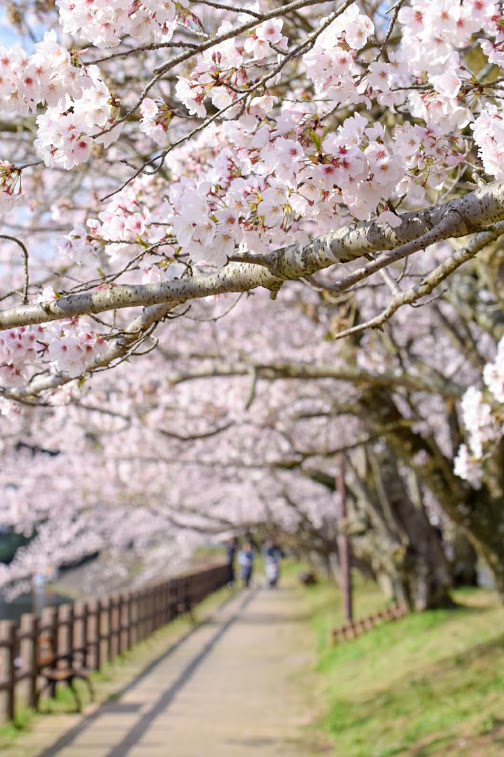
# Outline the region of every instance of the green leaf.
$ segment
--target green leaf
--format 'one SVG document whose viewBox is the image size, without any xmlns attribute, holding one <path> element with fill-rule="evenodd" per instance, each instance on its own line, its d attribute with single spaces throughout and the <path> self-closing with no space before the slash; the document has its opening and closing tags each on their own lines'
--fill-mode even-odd
<svg viewBox="0 0 504 757">
<path fill-rule="evenodd" d="M 320 135 L 316 133 L 316 131 L 312 129 L 308 129 L 307 133 L 309 137 L 315 146 L 318 152 L 321 153 L 322 151 L 322 140 Z"/>
</svg>

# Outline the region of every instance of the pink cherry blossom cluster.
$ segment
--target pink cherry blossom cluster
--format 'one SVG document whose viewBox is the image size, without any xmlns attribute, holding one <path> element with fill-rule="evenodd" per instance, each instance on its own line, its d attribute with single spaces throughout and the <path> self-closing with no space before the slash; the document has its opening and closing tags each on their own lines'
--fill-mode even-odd
<svg viewBox="0 0 504 757">
<path fill-rule="evenodd" d="M 368 105 L 374 97 L 380 105 L 391 107 L 402 105 L 406 98 L 407 91 L 411 78 L 408 65 L 397 52 L 390 52 L 388 62 L 382 61 L 372 61 L 366 68 L 365 76 L 359 75 L 357 91 L 365 95 L 365 101 Z"/>
<path fill-rule="evenodd" d="M 484 402 L 482 393 L 474 387 L 470 387 L 465 393 L 462 402 L 462 414 L 464 425 L 469 435 L 469 447 L 474 457 L 479 458 L 483 457 L 483 450 L 486 444 L 497 440 L 500 436 L 500 431 L 493 414 L 491 406 L 486 402 Z"/>
<path fill-rule="evenodd" d="M 483 370 L 483 379 L 497 405 L 483 401 L 483 393 L 472 386 L 465 392 L 462 402 L 462 416 L 464 425 L 468 438 L 468 445 L 463 444 L 459 449 L 455 461 L 454 469 L 456 474 L 478 488 L 481 483 L 483 474 L 482 463 L 495 445 L 502 437 L 504 430 L 500 407 L 504 401 L 504 338 L 498 344 L 496 359 L 493 362 L 486 364 Z"/>
<path fill-rule="evenodd" d="M 473 34 L 482 30 L 491 36 L 500 35 L 501 31 L 498 20 L 501 16 L 500 3 L 490 0 L 466 0 L 462 3 L 454 3 L 449 0 L 414 0 L 410 5 L 404 4 L 399 11 L 398 19 L 402 26 L 402 40 L 401 45 L 404 57 L 415 74 L 422 75 L 426 70 L 429 76 L 445 76 L 447 83 L 450 72 L 446 70 L 446 62 L 454 50 L 461 50 L 467 46 Z"/>
<path fill-rule="evenodd" d="M 487 56 L 494 45 L 484 36 L 494 37 L 498 43 L 502 38 L 501 25 L 502 11 L 498 3 L 488 0 L 469 0 L 463 3 L 453 3 L 449 0 L 438 0 L 434 2 L 420 0 L 409 6 L 405 5 L 400 9 L 398 19 L 402 25 L 402 34 L 400 57 L 418 81 L 430 84 L 433 90 L 419 88 L 409 94 L 408 100 L 412 115 L 424 120 L 428 126 L 436 126 L 445 134 L 464 127 L 473 119 L 471 107 L 474 103 L 471 97 L 477 81 L 472 78 L 461 59 L 461 52 L 469 43 L 473 35 L 481 31 L 479 43 Z"/>
<path fill-rule="evenodd" d="M 44 341 L 47 346 L 45 358 L 50 361 L 54 371 L 62 372 L 73 378 L 77 378 L 85 374 L 92 362 L 107 351 L 107 344 L 101 335 L 94 331 L 85 323 L 85 319 L 72 319 L 53 325 L 49 324 L 44 329 Z"/>
<path fill-rule="evenodd" d="M 283 19 L 270 19 L 258 25 L 244 43 L 243 48 L 245 52 L 251 54 L 255 60 L 260 61 L 264 60 L 271 52 L 271 45 L 275 45 L 276 49 L 283 51 L 287 46 L 287 38 L 282 33 Z"/>
<path fill-rule="evenodd" d="M 482 160 L 485 171 L 489 174 L 499 180 L 504 179 L 504 121 L 502 115 L 502 111 L 494 103 L 489 103 L 476 120 L 473 125 L 475 141 L 479 148 L 479 153 Z"/>
<path fill-rule="evenodd" d="M 498 15 L 497 13 L 492 19 L 494 23 L 494 31 L 495 39 L 493 43 L 491 40 L 482 40 L 481 46 L 485 54 L 487 55 L 489 62 L 500 66 L 504 66 L 504 31 Z"/>
<path fill-rule="evenodd" d="M 252 34 L 245 37 L 235 37 L 218 44 L 201 54 L 189 77 L 179 76 L 175 92 L 176 96 L 186 107 L 190 113 L 204 118 L 208 112 L 203 102 L 208 97 L 215 107 L 223 111 L 223 115 L 230 120 L 240 114 L 241 104 L 233 105 L 241 91 L 245 94 L 254 83 L 260 70 L 256 66 L 251 64 L 250 59 L 260 63 L 268 54 L 273 52 L 272 45 L 278 50 L 286 50 L 287 39 L 281 32 L 283 19 L 272 19 L 258 25 Z M 229 33 L 233 28 L 231 22 L 225 21 L 217 31 L 217 36 Z"/>
<path fill-rule="evenodd" d="M 402 5 L 398 17 L 402 38 L 383 53 L 376 48 L 374 21 L 354 2 L 340 16 L 313 19 L 313 41 L 290 59 L 289 50 L 296 44 L 295 31 L 281 18 L 272 18 L 234 36 L 233 22 L 219 13 L 212 16 L 216 36 L 230 36 L 213 45 L 209 34 L 202 52 L 187 55 L 178 69 L 141 89 L 136 80 L 123 102 L 137 104 L 115 127 L 120 101 L 110 94 L 125 85 L 120 58 L 109 59 L 102 71 L 96 65 L 77 65 L 78 56 L 59 46 L 55 32 L 47 33 L 30 57 L 18 48 L 4 52 L 1 99 L 10 115 L 39 111 L 35 146 L 48 168 L 69 169 L 89 160 L 94 142 L 108 148 L 124 128 L 126 139 L 110 155 L 111 174 L 123 170 L 124 154 L 149 144 L 139 130 L 164 149 L 157 175 L 136 175 L 99 213 L 95 177 L 82 185 L 82 211 L 74 210 L 79 221 L 58 247 L 64 259 L 96 273 L 106 282 L 108 274 L 127 282 L 155 281 L 180 273 L 187 262 L 223 265 L 236 250 L 260 253 L 291 244 L 304 244 L 313 236 L 358 220 L 376 219 L 395 227 L 402 223 L 396 208 L 419 208 L 459 176 L 461 164 L 477 142 L 485 172 L 501 179 L 502 105 L 498 88 L 489 95 L 469 71 L 466 50 L 469 43 L 496 50 L 501 43 L 501 4 L 487 0 L 468 0 L 462 3 L 416 1 Z M 60 18 L 64 31 L 91 39 L 96 46 L 116 45 L 127 35 L 143 39 L 169 39 L 178 20 L 194 31 L 196 22 L 184 3 L 59 0 Z M 19 194 L 20 169 L 6 162 L 0 166 L 0 207 L 9 210 Z M 192 114 L 205 119 L 209 102 L 218 111 L 205 128 L 184 117 L 171 104 L 171 96 L 179 99 Z M 78 376 L 88 363 L 80 361 L 78 348 L 68 346 L 74 360 L 50 357 L 56 366 Z M 391 113 L 390 124 L 366 116 L 365 109 L 377 104 Z M 173 121 L 174 145 L 182 135 L 180 146 L 169 150 L 168 127 Z M 153 49 L 145 56 L 156 65 L 166 53 Z M 474 140 L 460 129 L 474 119 Z M 252 23 L 250 14 L 232 21 Z M 53 356 L 48 346 L 43 357 Z"/>
<path fill-rule="evenodd" d="M 188 162 L 175 153 L 168 159 L 175 179 L 181 165 L 186 175 L 171 184 L 169 192 L 173 232 L 185 253 L 209 259 L 205 249 L 212 245 L 212 260 L 222 264 L 236 246 L 242 244 L 250 251 L 265 252 L 271 245 L 282 246 L 306 239 L 312 223 L 321 231 L 337 228 L 345 222 L 349 210 L 355 218 L 365 219 L 375 212 L 380 203 L 407 193 L 419 200 L 423 199 L 425 186 L 441 186 L 448 168 L 462 162 L 465 149 L 464 141 L 442 139 L 438 131 L 408 124 L 395 130 L 392 138 L 388 138 L 381 124 L 370 125 L 369 121 L 359 114 L 349 118 L 334 132 L 324 137 L 314 118 L 307 118 L 301 107 L 286 105 L 279 115 L 268 120 L 248 115 L 239 121 L 209 130 L 197 142 L 199 161 L 195 166 L 193 179 L 187 179 Z M 398 225 L 401 218 L 389 213 L 388 222 Z M 221 146 L 218 155 L 204 146 Z"/>
<path fill-rule="evenodd" d="M 483 473 L 480 461 L 476 460 L 469 450 L 466 444 L 461 444 L 454 459 L 454 473 L 461 478 L 466 481 L 475 489 L 480 489 L 483 481 Z"/>
<path fill-rule="evenodd" d="M 317 38 L 311 50 L 303 56 L 307 76 L 315 83 L 317 95 L 329 97 L 333 101 L 357 103 L 364 101 L 363 88 L 358 86 L 363 69 L 356 61 L 357 53 L 365 44 L 374 31 L 374 25 L 369 17 L 359 12 L 357 5 L 351 5 L 347 10 L 333 21 Z"/>
<path fill-rule="evenodd" d="M 5 331 L 0 331 L 0 386 L 18 386 L 24 384 L 30 373 L 30 368 L 37 356 L 37 340 L 41 338 L 43 331 L 41 327 L 22 327 Z"/>
<path fill-rule="evenodd" d="M 132 258 L 141 255 L 144 262 L 149 256 L 148 248 L 159 243 L 166 235 L 166 205 L 159 193 L 159 180 L 146 177 L 137 179 L 115 196 L 98 215 L 98 219 L 90 218 L 87 223 L 89 236 L 87 238 L 95 251 L 100 243 L 104 245 L 104 250 L 111 262 L 126 265 L 131 262 Z M 84 234 L 84 230 L 77 232 Z M 76 233 L 75 228 L 72 235 Z"/>
<path fill-rule="evenodd" d="M 115 121 L 115 106 L 107 87 L 101 79 L 99 69 L 95 66 L 91 66 L 86 69 L 89 85 L 77 100 L 67 95 L 63 104 L 48 108 L 45 114 L 37 116 L 38 136 L 34 143 L 37 150 L 48 167 L 60 165 L 64 168 L 69 169 L 78 164 L 87 161 L 90 155 L 92 143 L 101 144 L 107 147 L 118 139 L 122 125 L 113 126 Z M 96 135 L 103 129 L 105 133 Z"/>
<path fill-rule="evenodd" d="M 143 132 L 159 145 L 165 146 L 168 140 L 167 135 L 168 127 L 173 115 L 164 103 L 158 102 L 150 98 L 145 98 L 140 106 L 140 110 L 142 117 L 140 127 L 141 131 Z"/>
<path fill-rule="evenodd" d="M 287 39 L 282 33 L 283 20 L 276 18 L 258 24 L 252 31 L 213 45 L 197 57 L 189 78 L 180 75 L 174 93 L 195 116 L 206 117 L 206 97 L 230 122 L 210 129 L 167 158 L 167 166 L 184 163 L 180 187 L 171 186 L 166 206 L 176 242 L 172 250 L 221 265 L 237 246 L 261 253 L 273 246 L 306 242 L 315 222 L 320 231 L 337 227 L 353 218 L 368 220 L 375 212 L 383 222 L 398 225 L 401 218 L 387 210 L 387 203 L 407 195 L 409 204 L 422 203 L 425 187 L 441 189 L 451 170 L 463 161 L 468 147 L 455 132 L 473 117 L 468 107 L 460 105 L 462 84 L 468 79 L 458 51 L 478 29 L 498 37 L 497 4 L 475 0 L 453 8 L 444 0 L 434 3 L 421 2 L 401 8 L 399 15 L 403 30 L 402 46 L 385 60 L 367 63 L 358 56 L 374 31 L 373 21 L 353 4 L 318 34 L 312 47 L 301 59 L 308 77 L 315 85 L 315 98 L 296 103 L 253 90 L 265 57 L 287 50 Z M 119 135 L 123 123 L 113 128 L 117 107 L 97 66 L 75 68 L 52 36 L 47 35 L 36 54 L 72 68 L 73 89 L 53 93 L 50 107 L 37 118 L 38 136 L 34 144 L 48 167 L 71 168 L 89 159 L 93 141 L 108 147 Z M 115 44 L 141 16 L 159 20 L 155 6 L 121 2 L 66 3 L 59 2 L 63 27 L 71 33 L 87 30 L 97 45 Z M 335 132 L 328 132 L 317 98 L 334 103 L 371 103 L 372 98 L 391 108 L 404 106 L 408 86 L 418 80 L 429 83 L 407 95 L 411 113 L 426 123 L 426 128 L 406 122 L 387 135 L 379 123 L 372 125 L 358 113 L 346 119 Z M 173 113 L 163 100 L 147 98 L 140 104 L 140 130 L 164 147 Z M 475 124 L 475 137 L 487 166 L 499 161 L 498 106 L 489 106 Z M 132 236 L 105 228 L 102 234 L 112 261 L 138 255 L 138 242 L 150 244 L 160 241 L 142 233 Z M 190 12 L 167 1 L 161 12 L 167 25 Z M 66 242 L 66 253 L 83 257 L 92 247 Z M 436 38 L 435 56 L 418 57 L 418 49 L 424 49 Z M 228 19 L 219 26 L 217 35 L 231 34 L 233 27 Z M 213 139 L 221 149 L 206 159 L 205 150 Z M 188 202 L 195 202 L 199 213 L 191 213 Z M 485 128 L 493 108 L 492 129 Z M 81 231 L 73 239 L 84 238 Z"/>
<path fill-rule="evenodd" d="M 78 98 L 83 90 L 91 84 L 84 69 L 74 65 L 69 52 L 56 41 L 56 32 L 45 32 L 43 40 L 35 44 L 35 52 L 30 56 L 20 47 L 0 48 L 0 114 L 25 116 L 36 110 L 37 106 L 46 103 L 50 106 L 55 106 L 69 93 Z"/>
<path fill-rule="evenodd" d="M 85 319 L 72 319 L 54 325 L 50 324 L 42 326 L 23 327 L 0 332 L 0 387 L 13 387 L 22 385 L 32 376 L 35 368 L 49 362 L 53 371 L 67 373 L 72 379 L 83 375 L 95 358 L 104 354 L 108 348 L 105 340 L 85 323 Z M 47 291 L 43 296 L 48 299 Z"/>
<path fill-rule="evenodd" d="M 494 362 L 486 364 L 483 370 L 483 378 L 484 382 L 495 399 L 499 403 L 504 403 L 504 339 L 501 339 L 498 345 L 496 357 Z"/>
<path fill-rule="evenodd" d="M 468 147 L 466 141 L 460 136 L 444 136 L 443 130 L 437 126 L 426 127 L 406 121 L 404 124 L 396 126 L 394 130 L 393 150 L 401 157 L 406 169 L 406 174 L 396 191 L 398 195 L 407 194 L 409 202 L 413 204 L 421 202 L 424 198 L 426 188 L 441 189 L 446 181 L 450 170 L 464 162 Z"/>
<path fill-rule="evenodd" d="M 89 263 L 93 258 L 96 252 L 98 246 L 91 235 L 91 231 L 81 224 L 76 224 L 71 231 L 65 238 L 65 242 L 59 246 L 58 251 L 61 256 L 66 259 L 80 264 L 85 263 Z"/>
<path fill-rule="evenodd" d="M 361 114 L 350 117 L 334 132 L 326 135 L 304 106 L 286 104 L 278 115 L 267 119 L 261 102 L 255 102 L 240 120 L 208 128 L 194 141 L 171 153 L 166 161 L 172 176 L 166 201 L 159 197 L 159 179 L 137 179 L 116 195 L 97 219 L 88 221 L 88 231 L 77 225 L 61 251 L 72 259 L 83 262 L 101 241 L 111 262 L 119 261 L 125 265 L 139 252 L 138 242 L 146 248 L 163 240 L 172 247 L 171 251 L 190 255 L 194 262 L 205 261 L 221 266 L 240 244 L 251 252 L 263 252 L 270 248 L 307 240 L 313 223 L 320 231 L 337 228 L 347 220 L 348 211 L 358 219 L 369 218 L 381 203 L 407 193 L 411 201 L 423 201 L 425 187 L 441 187 L 449 169 L 462 161 L 466 149 L 464 139 L 444 139 L 439 131 L 407 123 L 396 128 L 389 138 L 380 123 L 372 124 Z M 401 218 L 388 211 L 379 219 L 398 226 Z M 146 268 L 162 274 L 154 262 Z"/>
<path fill-rule="evenodd" d="M 35 45 L 35 51 L 30 57 L 20 48 L 0 48 L 0 112 L 8 116 L 26 116 L 44 104 L 48 105 L 46 112 L 37 117 L 38 135 L 34 142 L 35 147 L 47 166 L 61 166 L 68 169 L 89 159 L 92 135 L 96 142 L 108 146 L 118 138 L 121 126 L 108 130 L 114 123 L 115 110 L 113 102 L 96 66 L 84 67 L 74 65 L 68 51 L 57 43 L 55 31 L 45 32 L 43 40 Z M 0 210 L 7 211 L 11 209 L 15 201 L 20 199 L 20 172 L 11 170 L 9 163 L 3 162 L 0 171 Z M 95 137 L 96 133 L 107 128 L 107 133 Z"/>
<path fill-rule="evenodd" d="M 100 251 L 105 252 L 105 259 L 112 265 L 118 265 L 126 269 L 129 283 L 149 283 L 174 277 L 176 272 L 180 275 L 183 269 L 174 263 L 176 248 L 167 219 L 169 204 L 163 199 L 162 180 L 157 176 L 145 176 L 137 178 L 111 199 L 97 218 L 89 217 L 85 224 L 77 223 L 57 251 L 67 261 L 74 261 L 96 275 Z M 104 262 L 102 257 L 100 265 Z"/>
<path fill-rule="evenodd" d="M 96 46 L 101 48 L 117 46 L 125 34 L 141 41 L 155 40 L 167 41 L 171 39 L 177 20 L 177 12 L 182 13 L 187 6 L 186 0 L 179 0 L 175 3 L 171 0 L 141 0 L 90 0 L 57 0 L 60 22 L 64 31 L 69 34 L 91 42 Z"/>
</svg>

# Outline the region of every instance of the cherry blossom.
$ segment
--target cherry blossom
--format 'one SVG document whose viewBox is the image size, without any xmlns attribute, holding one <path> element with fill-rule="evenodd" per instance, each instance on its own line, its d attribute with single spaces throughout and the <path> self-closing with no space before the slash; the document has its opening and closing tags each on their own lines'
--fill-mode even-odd
<svg viewBox="0 0 504 757">
<path fill-rule="evenodd" d="M 309 459 L 317 461 L 319 475 L 335 476 L 333 451 L 339 443 L 356 450 L 364 437 L 378 456 L 382 434 L 402 473 L 420 478 L 423 495 L 443 508 L 497 564 L 499 548 L 477 519 L 471 498 L 477 488 L 484 512 L 495 512 L 496 462 L 502 431 L 501 279 L 498 244 L 503 222 L 503 4 L 488 0 L 408 0 L 395 6 L 352 1 L 341 4 L 262 1 L 235 9 L 232 4 L 114 0 L 60 0 L 55 4 L 26 1 L 30 40 L 13 21 L 12 33 L 20 43 L 0 49 L 0 183 L 1 245 L 0 403 L 13 486 L 4 478 L 10 526 L 32 533 L 40 527 L 40 543 L 4 573 L 23 581 L 36 561 L 49 560 L 50 528 L 41 528 L 61 510 L 58 562 L 85 552 L 85 541 L 99 549 L 113 541 L 116 555 L 131 537 L 134 551 L 166 555 L 155 534 L 170 526 L 174 541 L 198 543 L 197 534 L 272 524 L 291 538 L 308 522 L 321 539 L 335 502 L 315 480 L 304 488 Z M 304 384 L 302 390 L 261 385 L 279 375 L 281 365 L 300 371 L 342 372 L 355 368 L 368 383 Z M 232 370 L 242 370 L 223 387 L 213 375 L 204 390 L 178 388 L 176 376 L 185 370 Z M 62 481 L 53 511 L 37 494 L 45 475 L 40 450 L 54 451 L 54 476 Z M 36 452 L 21 459 L 27 485 L 15 473 L 17 452 L 8 439 L 32 445 Z M 181 442 L 188 425 L 193 436 L 217 433 L 210 445 L 195 437 L 192 459 Z M 226 475 L 228 497 L 248 496 L 248 507 L 227 508 L 219 494 Z M 265 484 L 253 468 L 278 463 Z M 160 453 L 159 427 L 176 440 Z M 161 512 L 157 508 L 169 480 L 173 497 Z M 211 502 L 205 512 L 194 492 L 206 491 Z M 155 449 L 155 460 L 139 459 L 139 450 Z M 458 425 L 465 426 L 465 444 L 452 462 L 461 440 Z M 280 464 L 301 466 L 292 479 Z M 109 519 L 100 501 L 117 503 Z M 81 483 L 66 510 L 74 480 Z M 93 529 L 91 513 L 99 513 L 100 525 Z"/>
</svg>

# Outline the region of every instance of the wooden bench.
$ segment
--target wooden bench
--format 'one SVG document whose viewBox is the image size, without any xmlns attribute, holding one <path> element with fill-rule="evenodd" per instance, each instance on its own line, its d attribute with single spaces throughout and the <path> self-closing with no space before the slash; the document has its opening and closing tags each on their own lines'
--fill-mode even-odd
<svg viewBox="0 0 504 757">
<path fill-rule="evenodd" d="M 92 702 L 94 698 L 94 690 L 89 677 L 90 673 L 83 664 L 76 666 L 75 657 L 83 654 L 78 652 L 66 654 L 57 654 L 54 649 L 51 637 L 43 634 L 37 641 L 37 674 L 45 680 L 44 684 L 37 689 L 37 710 L 40 700 L 40 695 L 47 687 L 51 686 L 51 696 L 55 696 L 57 683 L 61 682 L 66 683 L 70 688 L 73 694 L 78 712 L 82 710 L 82 703 L 74 683 L 77 678 L 86 682 Z"/>
</svg>

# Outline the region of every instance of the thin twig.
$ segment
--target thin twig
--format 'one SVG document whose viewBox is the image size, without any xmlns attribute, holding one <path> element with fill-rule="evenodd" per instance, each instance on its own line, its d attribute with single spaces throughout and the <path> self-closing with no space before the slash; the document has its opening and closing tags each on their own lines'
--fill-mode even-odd
<svg viewBox="0 0 504 757">
<path fill-rule="evenodd" d="M 27 249 L 23 242 L 17 238 L 9 235 L 0 234 L 0 238 L 15 242 L 21 249 L 22 253 L 23 262 L 24 288 L 23 286 L 22 300 L 24 305 L 28 304 L 29 271 L 28 264 L 29 258 Z"/>
<path fill-rule="evenodd" d="M 419 299 L 429 294 L 443 281 L 464 263 L 473 258 L 486 246 L 500 237 L 504 232 L 504 221 L 501 221 L 483 232 L 477 234 L 465 248 L 456 251 L 446 260 L 435 268 L 418 284 L 405 292 L 399 290 L 394 299 L 387 308 L 378 315 L 363 323 L 338 333 L 335 338 L 340 339 L 349 335 L 361 332 L 370 328 L 380 328 L 401 307 L 406 304 L 414 305 Z"/>
<path fill-rule="evenodd" d="M 384 39 L 377 53 L 372 62 L 377 62 L 384 52 L 391 35 L 400 10 L 404 4 L 406 0 L 397 0 L 399 1 L 386 12 L 389 13 L 393 11 L 393 15 L 388 28 Z"/>
</svg>

